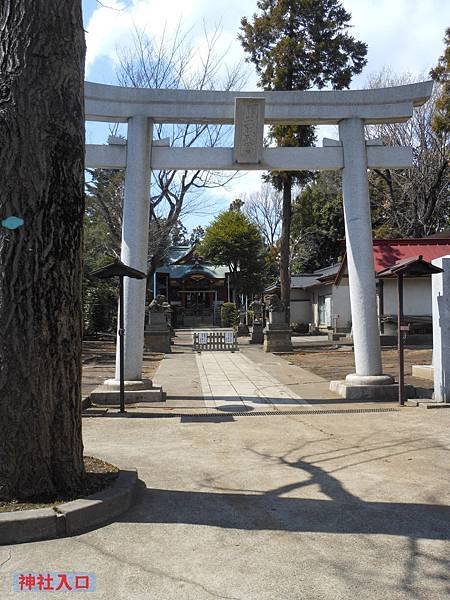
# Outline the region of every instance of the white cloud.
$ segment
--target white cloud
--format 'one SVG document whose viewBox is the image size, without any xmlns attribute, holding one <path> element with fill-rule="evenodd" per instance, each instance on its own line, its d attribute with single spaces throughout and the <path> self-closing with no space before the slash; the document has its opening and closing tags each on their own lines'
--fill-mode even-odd
<svg viewBox="0 0 450 600">
<path fill-rule="evenodd" d="M 95 67 L 105 58 L 115 64 L 117 48 L 125 47 L 130 43 L 135 28 L 144 29 L 152 37 L 159 39 L 163 31 L 170 37 L 180 25 L 183 32 L 189 32 L 194 46 L 200 54 L 205 44 L 203 28 L 209 31 L 220 25 L 224 28 L 218 44 L 219 51 L 227 52 L 227 60 L 238 62 L 242 57 L 242 52 L 236 38 L 240 15 L 238 8 L 239 4 L 236 0 L 229 1 L 225 16 L 215 6 L 214 10 L 208 0 L 137 0 L 127 1 L 123 0 L 109 0 L 107 6 L 99 5 L 93 12 L 86 26 L 87 31 L 86 38 L 87 45 L 86 64 L 86 72 L 87 78 L 95 79 L 96 75 L 101 76 Z M 230 18 L 230 5 L 236 7 Z"/>
<path fill-rule="evenodd" d="M 368 74 L 380 72 L 386 65 L 394 73 L 403 73 L 407 72 L 428 77 L 428 71 L 436 62 L 443 49 L 443 38 L 446 26 L 450 20 L 450 4 L 445 0 L 344 0 L 344 6 L 352 14 L 353 34 L 356 38 L 368 44 L 368 64 L 364 71 L 355 81 L 359 87 L 364 87 Z"/>
<path fill-rule="evenodd" d="M 88 77 L 96 77 L 96 64 L 105 59 L 114 61 L 116 48 L 128 44 L 133 26 L 144 27 L 150 35 L 159 36 L 165 27 L 170 34 L 181 23 L 185 31 L 193 28 L 192 37 L 200 44 L 202 40 L 202 22 L 210 30 L 220 21 L 223 30 L 221 44 L 223 49 L 229 48 L 226 59 L 232 63 L 243 57 L 242 49 L 237 39 L 241 16 L 250 16 L 256 11 L 255 0 L 227 0 L 226 4 L 207 0 L 108 0 L 108 6 L 97 5 L 87 25 L 87 53 L 86 64 Z M 379 71 L 388 64 L 394 72 L 426 73 L 442 51 L 444 30 L 450 19 L 450 3 L 446 0 L 343 0 L 344 6 L 352 14 L 353 36 L 369 44 L 369 63 L 365 70 L 366 73 Z M 364 73 L 354 81 L 361 87 L 367 77 Z M 251 85 L 256 85 L 252 76 Z"/>
<path fill-rule="evenodd" d="M 92 13 L 87 26 L 87 49 L 86 70 L 88 79 L 105 83 L 114 83 L 113 78 L 107 79 L 111 70 L 105 69 L 105 61 L 114 66 L 117 48 L 128 45 L 134 27 L 145 28 L 148 33 L 158 38 L 164 29 L 170 34 L 181 22 L 184 32 L 191 29 L 193 42 L 200 50 L 203 40 L 203 22 L 208 31 L 220 22 L 222 26 L 220 49 L 227 51 L 225 64 L 234 64 L 244 57 L 237 36 L 242 16 L 251 16 L 256 10 L 256 0 L 229 0 L 225 2 L 206 0 L 108 0 L 106 4 L 116 10 L 98 5 Z M 352 14 L 352 35 L 369 45 L 368 64 L 363 73 L 354 80 L 352 88 L 364 88 L 369 74 L 379 72 L 387 65 L 393 73 L 409 72 L 427 77 L 428 72 L 442 52 L 445 26 L 450 22 L 450 2 L 446 0 L 343 0 L 344 7 Z M 220 203 L 260 187 L 260 173 L 253 172 L 233 181 L 227 190 L 217 190 L 209 192 Z M 256 89 L 256 76 L 250 66 L 251 76 L 245 89 Z M 319 132 L 319 144 L 323 132 Z"/>
<path fill-rule="evenodd" d="M 176 27 L 179 21 L 189 16 L 189 4 L 183 0 L 166 0 L 162 2 L 158 0 L 133 0 L 132 5 L 121 0 L 109 0 L 107 6 L 99 5 L 92 15 L 87 25 L 87 40 L 86 69 L 88 76 L 98 58 L 106 57 L 111 60 L 115 60 L 117 48 L 127 44 L 135 27 L 145 28 L 150 35 L 158 36 L 165 26 L 169 30 Z"/>
</svg>

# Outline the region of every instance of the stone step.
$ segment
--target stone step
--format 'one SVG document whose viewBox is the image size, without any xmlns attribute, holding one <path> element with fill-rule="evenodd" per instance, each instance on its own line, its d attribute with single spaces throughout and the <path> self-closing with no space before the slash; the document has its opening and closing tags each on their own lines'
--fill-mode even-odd
<svg viewBox="0 0 450 600">
<path fill-rule="evenodd" d="M 149 389 L 125 390 L 124 397 L 126 405 L 147 402 L 165 402 L 166 398 L 161 386 L 154 386 Z M 117 406 L 120 400 L 119 391 L 110 389 L 109 386 L 102 385 L 96 388 L 90 395 L 91 403 L 94 406 Z"/>
</svg>

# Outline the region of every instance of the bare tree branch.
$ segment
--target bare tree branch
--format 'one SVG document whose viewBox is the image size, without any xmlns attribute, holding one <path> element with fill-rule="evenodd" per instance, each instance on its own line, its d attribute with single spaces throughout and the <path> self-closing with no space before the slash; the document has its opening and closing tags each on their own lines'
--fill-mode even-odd
<svg viewBox="0 0 450 600">
<path fill-rule="evenodd" d="M 266 246 L 271 247 L 276 246 L 279 240 L 281 232 L 282 212 L 282 196 L 268 183 L 263 183 L 260 190 L 241 196 L 244 201 L 244 211 L 247 215 L 259 228 L 264 239 Z"/>
<path fill-rule="evenodd" d="M 429 235 L 448 226 L 450 214 L 450 202 L 448 196 L 448 136 L 434 131 L 432 127 L 432 121 L 435 110 L 435 102 L 439 91 L 436 85 L 431 99 L 421 107 L 415 109 L 413 117 L 406 123 L 395 123 L 369 126 L 366 131 L 370 137 L 381 137 L 386 145 L 412 146 L 413 150 L 413 166 L 409 169 L 400 170 L 376 169 L 370 174 L 371 196 L 376 204 L 375 209 L 382 212 L 385 222 L 393 224 L 398 236 L 421 237 Z M 369 81 L 370 87 L 376 88 L 411 83 L 415 80 L 410 74 L 392 75 L 387 69 Z"/>
<path fill-rule="evenodd" d="M 218 25 L 210 33 L 203 24 L 204 43 L 201 51 L 191 43 L 192 30 L 183 31 L 180 23 L 170 38 L 165 27 L 158 41 L 150 38 L 144 30 L 135 26 L 131 45 L 118 51 L 119 65 L 117 75 L 120 84 L 128 87 L 209 90 L 220 89 L 224 90 L 241 89 L 245 82 L 246 77 L 242 62 L 225 69 L 225 75 L 221 76 L 228 49 L 223 52 L 217 51 L 222 30 Z M 205 190 L 225 186 L 234 176 L 211 171 L 169 171 L 152 172 L 152 188 L 158 191 L 151 196 L 151 220 L 161 221 L 165 225 L 156 228 L 149 224 L 153 235 L 157 232 L 166 238 L 164 244 L 151 242 L 149 252 L 153 257 L 153 264 L 157 266 L 164 258 L 161 248 L 169 243 L 170 232 L 181 216 L 198 211 L 202 203 L 200 199 Z M 182 147 L 216 147 L 229 141 L 231 128 L 227 126 L 189 123 L 168 125 L 154 124 L 154 136 L 158 139 L 169 137 L 171 146 Z"/>
</svg>

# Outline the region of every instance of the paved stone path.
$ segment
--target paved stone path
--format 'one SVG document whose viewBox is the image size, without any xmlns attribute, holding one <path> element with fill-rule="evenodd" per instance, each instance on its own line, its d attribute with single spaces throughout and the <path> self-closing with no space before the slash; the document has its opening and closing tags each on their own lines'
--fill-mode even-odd
<svg viewBox="0 0 450 600">
<path fill-rule="evenodd" d="M 218 410 L 227 412 L 259 410 L 279 410 L 285 407 L 292 408 L 292 405 L 307 405 L 307 402 L 264 370 L 243 354 L 224 351 L 222 352 L 204 352 L 196 355 L 197 367 L 199 372 L 202 391 L 207 409 Z"/>
<path fill-rule="evenodd" d="M 130 415 L 152 416 L 177 413 L 195 415 L 234 413 L 277 413 L 295 410 L 306 411 L 312 408 L 322 410 L 339 409 L 378 409 L 396 406 L 391 402 L 348 402 L 329 390 L 329 380 L 316 374 L 301 366 L 301 359 L 293 365 L 289 356 L 283 357 L 264 352 L 261 347 L 248 344 L 247 340 L 239 340 L 239 351 L 233 353 L 224 351 L 195 353 L 192 349 L 192 331 L 178 330 L 170 354 L 166 354 L 152 378 L 156 385 L 161 385 L 167 396 L 167 401 L 142 403 L 126 408 Z M 93 384 L 114 375 L 114 354 L 110 362 L 96 366 L 94 373 L 90 365 L 86 365 L 83 372 L 85 393 L 88 393 Z M 98 409 L 94 407 L 85 411 L 85 416 L 98 416 Z M 116 408 L 106 408 L 101 411 L 103 416 L 118 412 Z M 324 360 L 319 353 L 317 360 Z"/>
</svg>

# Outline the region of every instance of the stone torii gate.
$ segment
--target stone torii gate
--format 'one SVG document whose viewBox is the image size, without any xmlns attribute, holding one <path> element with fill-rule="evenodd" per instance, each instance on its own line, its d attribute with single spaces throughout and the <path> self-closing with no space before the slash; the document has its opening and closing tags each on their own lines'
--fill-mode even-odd
<svg viewBox="0 0 450 600">
<path fill-rule="evenodd" d="M 232 92 L 144 89 L 119 87 L 86 82 L 85 87 L 85 117 L 87 121 L 128 122 L 127 144 L 86 145 L 86 165 L 91 168 L 125 169 L 125 182 L 121 261 L 142 272 L 147 270 L 148 226 L 151 170 L 175 169 L 295 171 L 302 170 L 341 170 L 356 373 L 347 376 L 342 394 L 346 394 L 345 387 L 366 386 L 370 397 L 376 386 L 392 384 L 392 379 L 382 373 L 377 311 L 367 168 L 406 168 L 412 165 L 412 149 L 403 147 L 383 147 L 380 140 L 365 140 L 364 125 L 406 121 L 412 116 L 413 107 L 422 105 L 432 95 L 432 81 L 383 89 L 347 91 Z M 143 386 L 142 375 L 145 298 L 145 281 L 125 280 L 125 377 L 130 390 Z M 161 141 L 152 141 L 153 123 L 183 123 L 235 124 L 234 146 L 230 148 L 180 148 L 164 146 Z M 324 139 L 324 148 L 263 148 L 263 124 L 338 124 L 339 140 Z"/>
</svg>

